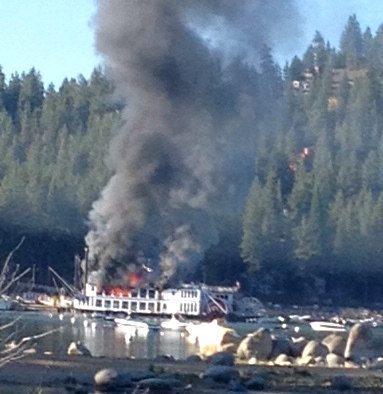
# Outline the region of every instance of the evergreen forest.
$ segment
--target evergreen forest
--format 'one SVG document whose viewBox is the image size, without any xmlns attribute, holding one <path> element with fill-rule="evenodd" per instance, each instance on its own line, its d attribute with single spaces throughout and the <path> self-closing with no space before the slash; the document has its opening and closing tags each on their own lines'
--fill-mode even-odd
<svg viewBox="0 0 383 394">
<path fill-rule="evenodd" d="M 337 48 L 326 42 L 322 33 L 317 32 L 301 58 L 297 56 L 282 67 L 274 61 L 271 48 L 265 46 L 260 53 L 261 63 L 256 67 L 237 62 L 230 65 L 238 90 L 245 88 L 252 99 L 257 121 L 253 127 L 257 142 L 252 184 L 242 213 L 235 217 L 218 217 L 220 241 L 209 248 L 193 279 L 213 284 L 231 284 L 239 280 L 244 291 L 273 302 L 336 304 L 351 305 L 383 302 L 383 24 L 374 35 L 368 28 L 363 32 L 356 16 L 352 16 L 347 20 Z M 88 213 L 111 175 L 107 162 L 109 142 L 119 121 L 121 103 L 113 97 L 113 86 L 101 68 L 96 68 L 88 80 L 81 76 L 63 81 L 60 87 L 44 86 L 43 78 L 37 70 L 7 76 L 0 72 L 0 255 L 3 259 L 24 235 L 25 242 L 14 258 L 22 267 L 36 266 L 36 282 L 49 283 L 48 265 L 72 281 L 74 273 L 74 255 L 83 255 Z"/>
</svg>

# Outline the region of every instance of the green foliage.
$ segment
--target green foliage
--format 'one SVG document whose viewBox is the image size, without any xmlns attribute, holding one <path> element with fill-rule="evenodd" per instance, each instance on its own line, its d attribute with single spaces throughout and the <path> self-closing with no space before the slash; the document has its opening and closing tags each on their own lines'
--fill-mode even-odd
<svg viewBox="0 0 383 394">
<path fill-rule="evenodd" d="M 340 41 L 340 50 L 336 51 L 324 42 L 322 35 L 318 31 L 302 59 L 295 57 L 291 63 L 284 68 L 284 94 L 279 106 L 266 106 L 268 121 L 259 121 L 258 128 L 260 145 L 257 154 L 257 175 L 245 206 L 241 250 L 243 259 L 253 268 L 274 273 L 269 262 L 274 261 L 283 271 L 287 267 L 308 280 L 314 275 L 321 276 L 330 284 L 336 275 L 362 274 L 363 279 L 380 270 L 381 265 L 383 237 L 383 70 L 383 31 L 381 26 L 374 37 L 369 29 L 362 35 L 356 16 L 352 15 L 348 20 Z M 292 81 L 300 81 L 301 86 L 307 82 L 308 90 L 292 86 Z M 279 168 L 271 177 L 269 170 L 274 167 Z M 335 75 L 343 76 L 339 81 Z M 281 249 L 281 238 L 285 242 Z M 281 157 L 288 158 L 281 162 Z"/>
<path fill-rule="evenodd" d="M 85 230 L 84 224 L 87 213 L 101 189 L 108 179 L 109 173 L 103 160 L 106 155 L 109 140 L 117 115 L 114 109 L 106 106 L 105 101 L 113 89 L 100 70 L 95 70 L 89 82 L 82 77 L 77 80 L 65 80 L 57 92 L 52 85 L 45 91 L 40 74 L 33 69 L 30 72 L 12 75 L 7 85 L 1 77 L 0 95 L 2 99 L 0 106 L 0 218 L 3 225 L 16 225 L 28 231 L 41 232 L 47 231 L 82 235 Z"/>
<path fill-rule="evenodd" d="M 207 251 L 206 257 L 199 271 L 204 278 L 212 282 L 229 283 L 235 275 L 245 271 L 263 279 L 272 277 L 274 285 L 293 291 L 294 285 L 284 285 L 290 276 L 313 283 L 317 280 L 327 283 L 342 282 L 342 277 L 363 273 L 363 278 L 380 273 L 383 247 L 383 24 L 374 36 L 368 28 L 363 34 L 355 15 L 348 19 L 341 37 L 339 51 L 326 42 L 318 31 L 302 57 L 295 56 L 282 72 L 272 57 L 272 49 L 266 46 L 261 49 L 258 69 L 237 59 L 227 66 L 225 79 L 218 62 L 211 75 L 201 74 L 198 80 L 200 95 L 195 98 L 202 107 L 209 106 L 224 120 L 230 120 L 233 114 L 253 114 L 247 126 L 256 136 L 254 167 L 249 170 L 254 177 L 241 217 L 217 218 L 220 236 L 219 243 Z M 10 227 L 37 234 L 64 234 L 82 240 L 86 230 L 85 224 L 89 210 L 111 174 L 104 160 L 122 103 L 112 102 L 113 86 L 98 67 L 88 80 L 81 76 L 76 79 L 65 79 L 58 89 L 51 85 L 45 88 L 40 74 L 35 70 L 6 77 L 0 68 L 0 225 L 0 242 L 7 236 Z M 31 259 L 42 258 L 37 251 Z M 214 86 L 208 92 L 206 86 Z"/>
</svg>

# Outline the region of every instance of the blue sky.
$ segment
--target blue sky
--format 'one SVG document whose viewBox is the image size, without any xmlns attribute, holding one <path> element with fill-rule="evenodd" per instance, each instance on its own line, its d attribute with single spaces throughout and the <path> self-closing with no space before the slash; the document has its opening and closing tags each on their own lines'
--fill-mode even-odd
<svg viewBox="0 0 383 394">
<path fill-rule="evenodd" d="M 14 72 L 29 71 L 33 66 L 40 72 L 46 85 L 52 81 L 58 87 L 65 77 L 76 77 L 80 74 L 88 77 L 95 66 L 102 60 L 94 52 L 94 37 L 91 22 L 96 9 L 96 0 L 0 0 L 0 63 L 8 77 Z M 383 20 L 383 0 L 296 0 L 300 6 L 303 23 L 301 27 L 303 34 L 297 41 L 296 51 L 299 56 L 307 47 L 313 38 L 316 30 L 320 31 L 326 40 L 330 41 L 333 46 L 337 46 L 339 38 L 348 17 L 355 12 L 363 30 L 369 25 L 374 33 Z M 287 53 L 289 57 L 295 53 Z M 283 42 L 280 49 L 282 52 Z"/>
</svg>

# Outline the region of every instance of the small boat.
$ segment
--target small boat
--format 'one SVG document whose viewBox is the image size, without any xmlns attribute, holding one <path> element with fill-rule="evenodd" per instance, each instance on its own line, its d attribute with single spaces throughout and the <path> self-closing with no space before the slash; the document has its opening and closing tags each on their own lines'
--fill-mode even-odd
<svg viewBox="0 0 383 394">
<path fill-rule="evenodd" d="M 168 330 L 183 330 L 187 328 L 188 323 L 185 322 L 178 319 L 173 315 L 170 319 L 163 321 L 160 323 L 161 328 Z"/>
<path fill-rule="evenodd" d="M 124 318 L 115 318 L 114 321 L 118 327 L 123 327 L 121 328 L 129 327 L 129 328 L 133 327 L 137 329 L 152 330 L 156 330 L 160 328 L 160 327 L 157 323 L 145 320 L 144 319 L 134 318 L 130 316 L 128 316 Z"/>
<path fill-rule="evenodd" d="M 345 325 L 344 324 L 327 321 L 310 321 L 309 323 L 311 327 L 314 331 L 321 332 L 346 332 L 347 330 Z"/>
</svg>

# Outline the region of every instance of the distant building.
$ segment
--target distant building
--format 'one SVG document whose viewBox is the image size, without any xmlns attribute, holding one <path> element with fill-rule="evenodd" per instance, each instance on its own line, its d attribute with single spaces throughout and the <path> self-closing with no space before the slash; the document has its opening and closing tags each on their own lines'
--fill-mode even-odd
<svg viewBox="0 0 383 394">
<path fill-rule="evenodd" d="M 337 108 L 338 104 L 339 89 L 342 81 L 346 78 L 349 84 L 352 85 L 354 84 L 356 79 L 363 78 L 367 78 L 367 69 L 352 70 L 348 69 L 339 69 L 333 69 L 332 74 L 332 91 L 331 95 L 328 100 L 328 104 L 330 109 Z M 292 81 L 292 87 L 296 93 L 307 94 L 309 93 L 314 81 L 315 76 L 320 73 L 319 67 L 314 67 L 312 70 L 308 69 L 305 70 L 302 75 L 302 79 Z"/>
</svg>

